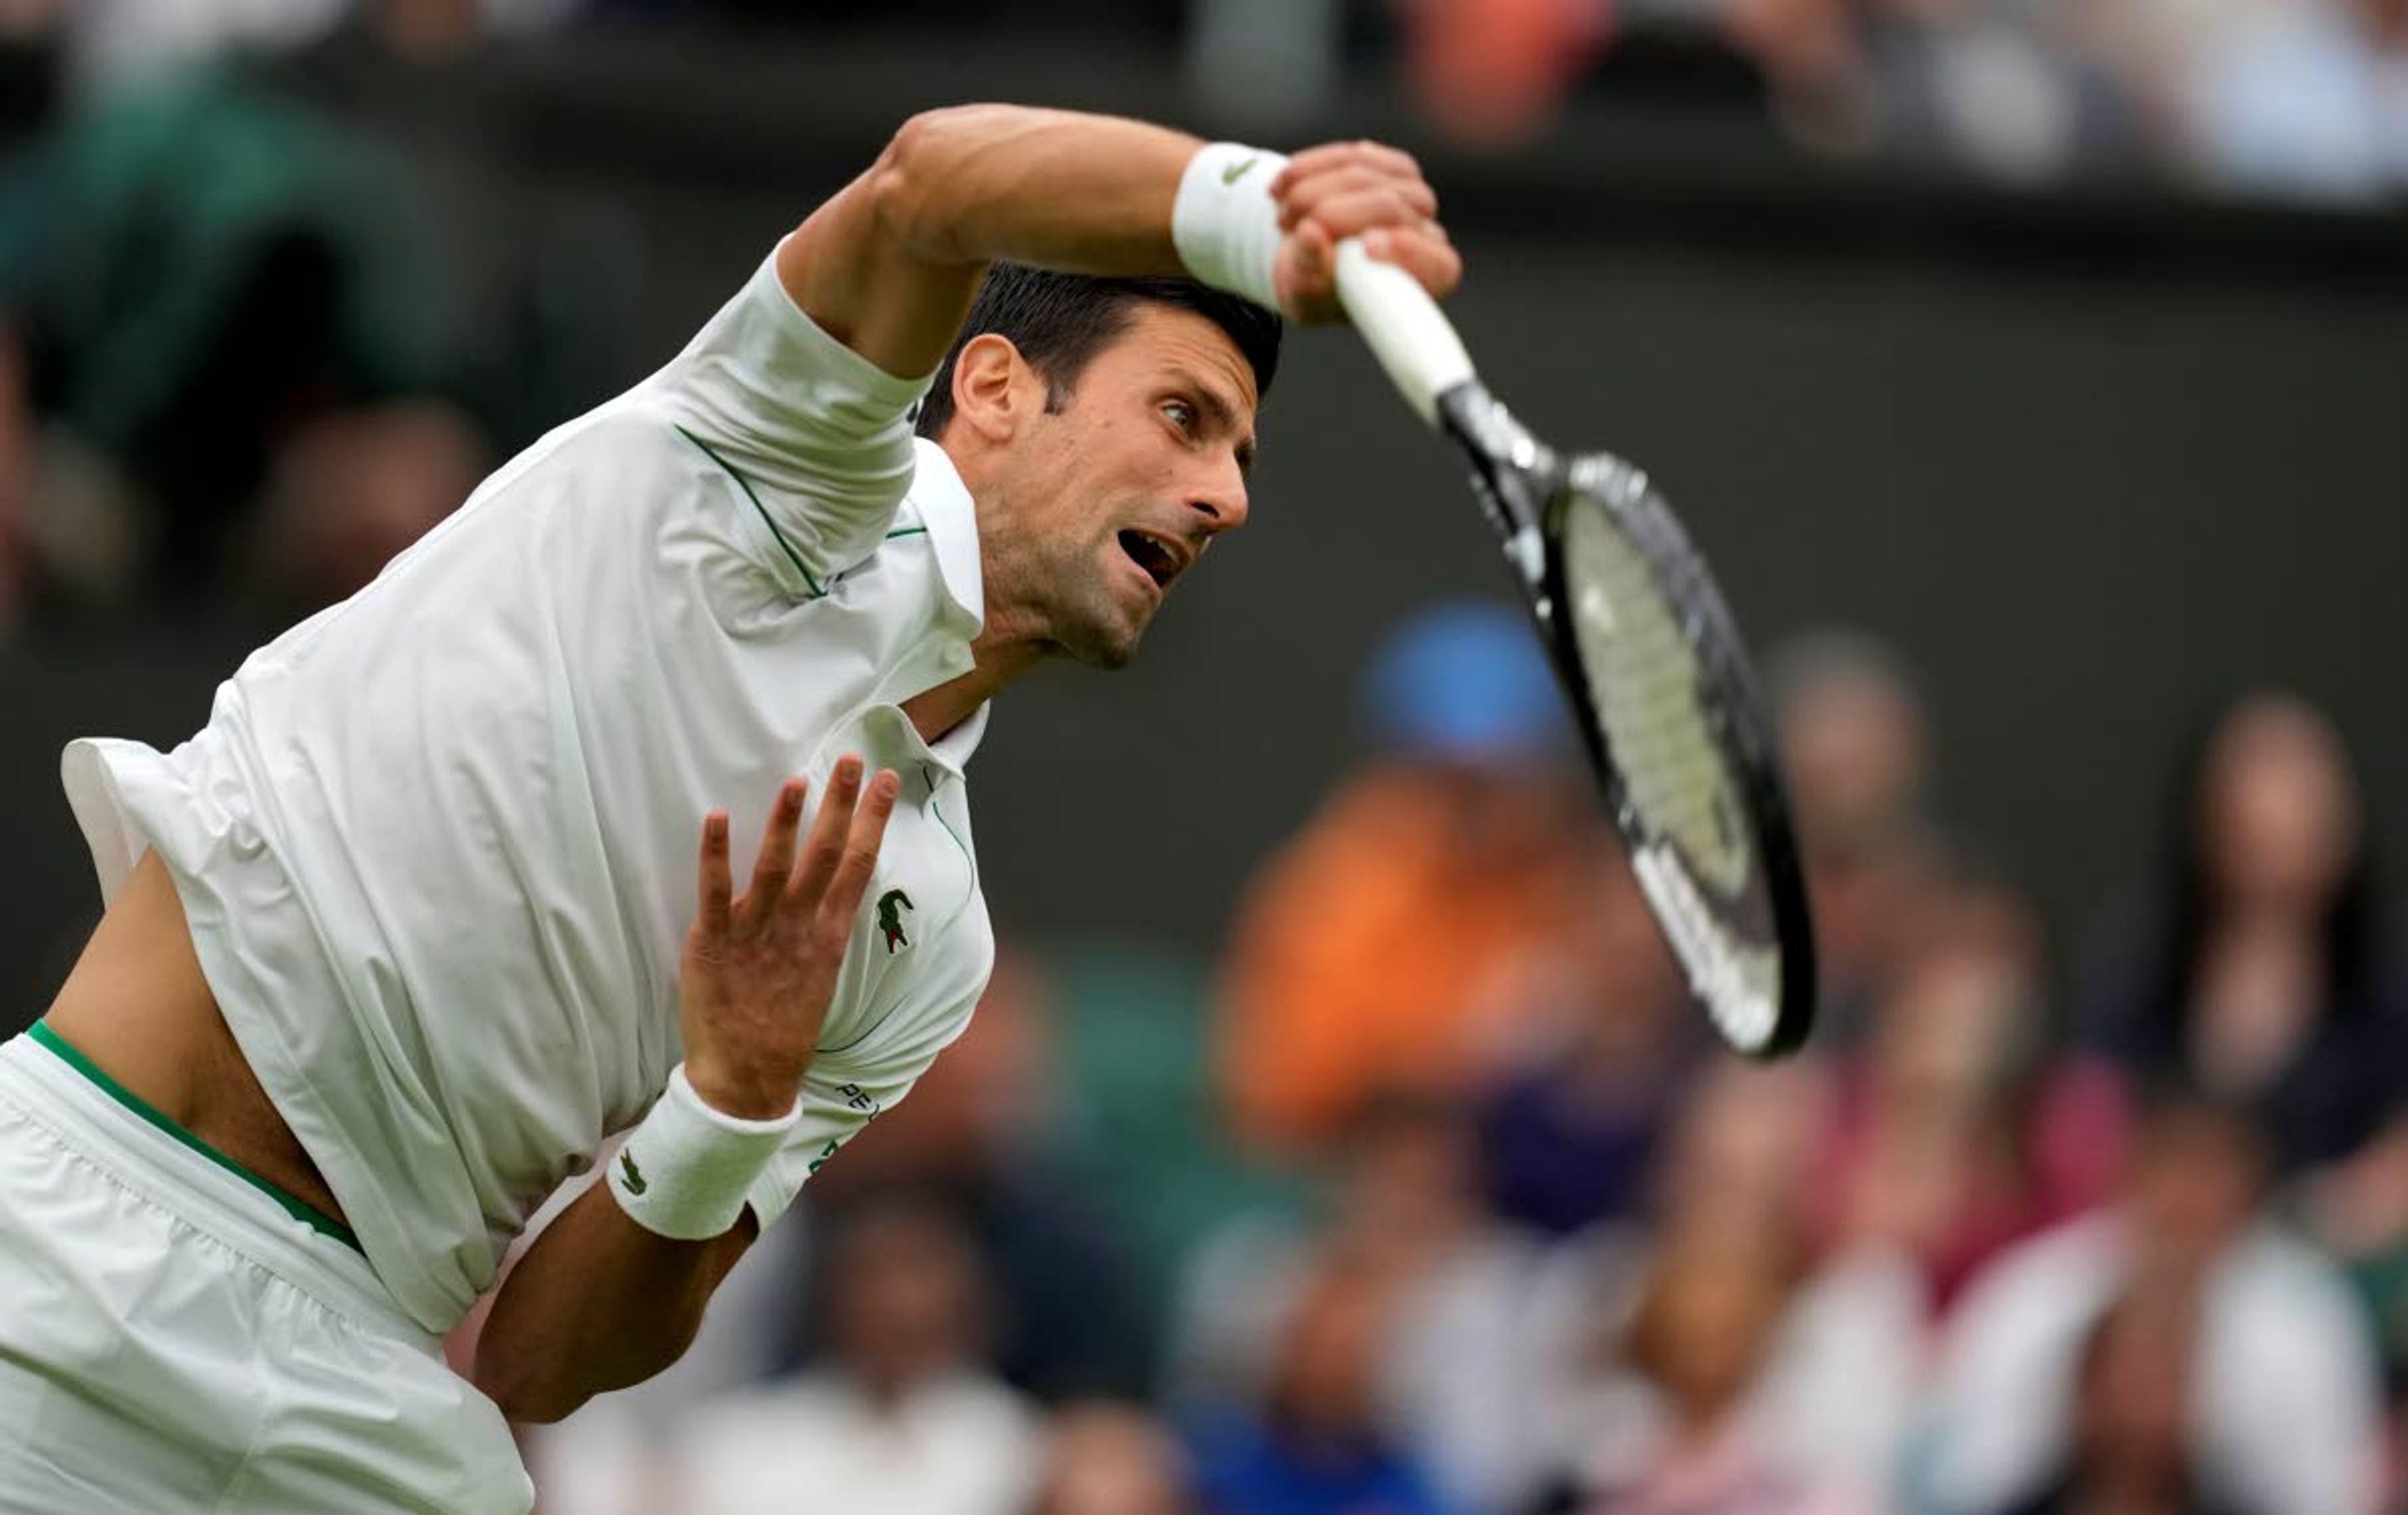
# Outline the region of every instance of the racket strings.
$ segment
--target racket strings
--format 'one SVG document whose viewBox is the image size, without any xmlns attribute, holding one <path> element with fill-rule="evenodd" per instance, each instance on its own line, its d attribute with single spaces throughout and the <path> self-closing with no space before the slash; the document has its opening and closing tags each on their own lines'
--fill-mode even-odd
<svg viewBox="0 0 2408 1515">
<path fill-rule="evenodd" d="M 1693 647 L 1649 563 L 1599 508 L 1575 510 L 1567 521 L 1569 608 L 1581 642 L 1592 697 L 1625 779 L 1627 799 L 1654 831 L 1679 845 L 1690 867 L 1726 896 L 1739 896 L 1750 883 L 1751 850 L 1745 833 L 1733 822 L 1725 767 L 1713 724 L 1698 697 L 1700 683 Z"/>
<path fill-rule="evenodd" d="M 1562 590 L 1594 709 L 1622 781 L 1622 801 L 1631 813 L 1634 869 L 1658 910 L 1695 992 L 1742 1047 L 1760 1045 L 1774 1033 L 1782 987 L 1778 931 L 1750 829 L 1740 817 L 1724 750 L 1706 703 L 1696 647 L 1660 570 L 1606 507 L 1583 494 L 1564 517 Z"/>
</svg>

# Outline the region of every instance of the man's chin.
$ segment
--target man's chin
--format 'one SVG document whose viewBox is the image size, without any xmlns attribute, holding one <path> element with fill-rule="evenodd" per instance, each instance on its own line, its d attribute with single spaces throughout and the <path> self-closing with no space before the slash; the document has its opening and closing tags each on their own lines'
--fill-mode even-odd
<svg viewBox="0 0 2408 1515">
<path fill-rule="evenodd" d="M 1064 655 L 1083 666 L 1104 670 L 1115 670 L 1125 667 L 1133 660 L 1145 627 L 1144 622 L 1125 622 L 1111 625 L 1090 622 L 1070 628 L 1055 639 Z"/>
<path fill-rule="evenodd" d="M 1096 639 L 1065 647 L 1068 655 L 1082 666 L 1108 671 L 1117 670 L 1127 666 L 1135 658 L 1139 638 L 1135 633 L 1115 642 Z"/>
</svg>

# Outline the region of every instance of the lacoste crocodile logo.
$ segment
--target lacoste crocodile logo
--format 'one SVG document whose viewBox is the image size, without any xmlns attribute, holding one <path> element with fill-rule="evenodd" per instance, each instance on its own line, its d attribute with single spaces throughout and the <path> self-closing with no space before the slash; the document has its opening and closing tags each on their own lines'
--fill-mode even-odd
<svg viewBox="0 0 2408 1515">
<path fill-rule="evenodd" d="M 877 902 L 878 923 L 890 956 L 910 944 L 902 923 L 901 911 L 912 908 L 912 903 L 900 888 L 887 891 Z"/>
<path fill-rule="evenodd" d="M 620 1155 L 623 1183 L 631 1194 L 640 1196 L 647 1191 L 648 1185 L 631 1153 L 623 1150 Z"/>
</svg>

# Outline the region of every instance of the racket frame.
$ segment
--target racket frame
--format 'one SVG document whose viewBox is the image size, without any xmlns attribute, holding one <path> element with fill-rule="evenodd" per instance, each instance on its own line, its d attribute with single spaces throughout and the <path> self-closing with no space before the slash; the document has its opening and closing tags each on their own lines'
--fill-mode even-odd
<svg viewBox="0 0 2408 1515">
<path fill-rule="evenodd" d="M 1484 512 L 1502 541 L 1559 683 L 1564 686 L 1606 799 L 1658 926 L 1691 978 L 1689 986 L 1732 1047 L 1756 1058 L 1772 1058 L 1794 1050 L 1811 1030 L 1817 989 L 1813 937 L 1791 812 L 1737 626 L 1701 559 L 1642 473 L 1610 453 L 1587 452 L 1568 461 L 1544 445 L 1480 384 L 1466 347 L 1436 302 L 1404 269 L 1377 262 L 1356 238 L 1340 244 L 1336 256 L 1337 291 L 1352 322 L 1411 409 L 1465 450 Z M 1762 1041 L 1748 1046 L 1732 1033 L 1698 980 L 1681 938 L 1684 913 L 1663 877 L 1650 877 L 1656 848 L 1679 849 L 1640 819 L 1603 726 L 1566 604 L 1565 518 L 1578 497 L 1603 507 L 1672 600 L 1713 698 L 1701 701 L 1727 769 L 1734 764 L 1782 963 L 1772 1025 Z M 1593 466 L 1607 476 L 1609 488 L 1574 490 L 1572 470 Z M 1683 862 L 1677 882 L 1696 892 Z"/>
<path fill-rule="evenodd" d="M 1587 670 L 1570 619 L 1564 521 L 1582 497 L 1604 509 L 1676 607 L 1713 697 L 1700 701 L 1729 778 L 1737 783 L 1779 950 L 1780 975 L 1772 1025 L 1763 1041 L 1745 1046 L 1725 1030 L 1734 1049 L 1752 1058 L 1773 1059 L 1796 1050 L 1812 1028 L 1817 986 L 1813 936 L 1792 813 L 1735 620 L 1695 549 L 1643 472 L 1611 453 L 1594 451 L 1568 460 L 1541 442 L 1474 379 L 1466 379 L 1433 397 L 1436 424 L 1465 453 L 1482 510 L 1502 544 L 1555 676 L 1569 699 L 1616 829 L 1640 872 L 1642 853 L 1675 844 L 1651 828 L 1635 808 L 1589 686 Z M 1664 936 L 1675 937 L 1682 907 L 1663 897 L 1664 886 L 1642 876 L 1641 882 Z M 1603 485 L 1570 483 L 1575 465 L 1602 474 Z M 1673 943 L 1686 972 L 1690 955 Z"/>
</svg>

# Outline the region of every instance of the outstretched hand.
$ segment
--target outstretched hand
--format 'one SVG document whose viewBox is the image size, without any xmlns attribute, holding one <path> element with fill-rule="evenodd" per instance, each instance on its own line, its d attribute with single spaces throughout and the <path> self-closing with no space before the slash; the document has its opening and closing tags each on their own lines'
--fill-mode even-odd
<svg viewBox="0 0 2408 1515">
<path fill-rule="evenodd" d="M 1462 278 L 1462 262 L 1437 216 L 1437 198 L 1413 158 L 1399 150 L 1371 141 L 1318 146 L 1295 154 L 1269 186 L 1284 236 L 1274 272 L 1283 309 L 1303 322 L 1330 322 L 1343 318 L 1335 289 L 1336 248 L 1343 240 L 1360 236 L 1370 256 L 1403 267 L 1437 298 L 1452 293 Z"/>
<path fill-rule="evenodd" d="M 733 897 L 727 814 L 715 810 L 704 820 L 699 869 L 699 908 L 681 958 L 681 1013 L 687 1079 L 705 1102 L 729 1115 L 749 1119 L 775 1119 L 792 1108 L 818 1041 L 857 910 L 871 878 L 900 784 L 894 773 L 882 770 L 864 787 L 862 761 L 848 755 L 837 764 L 807 838 L 796 844 L 809 785 L 794 779 L 783 786 L 766 827 L 758 858 L 745 894 Z"/>
</svg>

